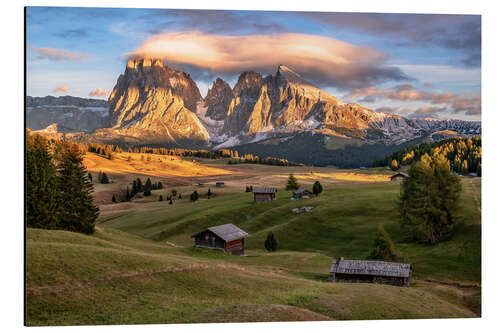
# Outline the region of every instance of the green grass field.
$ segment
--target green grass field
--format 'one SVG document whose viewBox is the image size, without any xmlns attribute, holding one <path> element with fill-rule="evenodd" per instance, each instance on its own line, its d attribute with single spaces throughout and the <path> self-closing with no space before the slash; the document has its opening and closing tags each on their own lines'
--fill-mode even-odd
<svg viewBox="0 0 500 333">
<path fill-rule="evenodd" d="M 450 239 L 435 246 L 407 243 L 398 223 L 395 207 L 400 184 L 388 182 L 361 182 L 325 180 L 323 192 L 319 198 L 291 201 L 289 192 L 284 191 L 287 168 L 265 166 L 239 165 L 230 167 L 242 171 L 240 175 L 227 178 L 225 188 L 211 188 L 216 195 L 209 200 L 203 196 L 209 186 L 199 187 L 192 185 L 175 187 L 184 197 L 173 205 L 157 201 L 159 194 L 167 194 L 172 188 L 154 191 L 152 196 L 129 204 L 106 205 L 102 210 L 96 234 L 88 236 L 68 232 L 30 229 L 27 234 L 28 325 L 120 324 L 202 322 L 277 321 L 353 319 L 476 317 L 480 314 L 481 284 L 481 239 L 480 180 L 462 177 L 463 191 L 459 214 L 461 225 Z M 415 269 L 410 289 L 383 285 L 327 283 L 329 268 L 333 257 L 363 259 L 371 249 L 376 229 L 382 223 L 395 243 L 397 249 Z M 250 233 L 245 242 L 246 257 L 231 256 L 218 251 L 194 248 L 191 235 L 207 227 L 231 222 Z M 277 201 L 253 205 L 252 194 L 244 192 L 245 184 L 263 179 L 267 182 L 280 186 Z M 263 244 L 268 231 L 273 231 L 278 241 L 278 252 L 266 253 Z M 202 194 L 202 199 L 193 203 L 186 198 L 195 188 Z M 296 214 L 291 209 L 306 205 L 313 206 L 312 211 Z M 313 180 L 303 180 L 308 187 Z"/>
</svg>

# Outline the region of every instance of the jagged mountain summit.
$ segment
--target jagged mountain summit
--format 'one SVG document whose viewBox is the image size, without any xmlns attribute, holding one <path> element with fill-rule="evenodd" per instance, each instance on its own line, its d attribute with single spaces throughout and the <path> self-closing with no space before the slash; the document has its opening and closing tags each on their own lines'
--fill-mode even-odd
<svg viewBox="0 0 500 333">
<path fill-rule="evenodd" d="M 251 70 L 241 73 L 233 88 L 220 77 L 215 80 L 204 99 L 190 75 L 166 66 L 161 59 L 136 58 L 128 60 L 124 73 L 120 75 L 108 101 L 79 99 L 68 96 L 64 97 L 27 98 L 27 122 L 29 127 L 35 130 L 41 130 L 54 123 L 59 124 L 49 129 L 53 131 L 63 127 L 66 132 L 71 129 L 89 133 L 97 140 L 131 140 L 136 143 L 148 144 L 153 143 L 187 148 L 192 147 L 217 148 L 238 146 L 278 138 L 293 139 L 298 133 L 325 136 L 325 142 L 334 138 L 345 139 L 355 138 L 364 141 L 392 145 L 430 136 L 441 131 L 453 131 L 460 135 L 476 135 L 481 133 L 481 123 L 457 120 L 422 119 L 415 120 L 392 114 L 376 112 L 355 103 L 344 103 L 306 80 L 298 73 L 286 65 L 279 65 L 275 73 L 264 77 L 259 73 Z"/>
<path fill-rule="evenodd" d="M 191 79 L 190 75 L 163 65 L 162 59 L 130 59 L 127 64 L 125 73 L 120 76 L 109 98 L 109 116 L 112 129 L 118 134 L 142 138 L 146 141 L 171 142 L 186 141 L 200 141 L 205 142 L 210 138 L 206 129 L 195 114 L 198 104 L 202 98 L 196 83 Z"/>
</svg>

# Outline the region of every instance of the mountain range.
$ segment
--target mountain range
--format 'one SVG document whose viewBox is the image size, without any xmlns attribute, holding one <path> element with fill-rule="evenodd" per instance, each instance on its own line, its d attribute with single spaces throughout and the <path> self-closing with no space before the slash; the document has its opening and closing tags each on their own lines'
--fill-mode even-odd
<svg viewBox="0 0 500 333">
<path fill-rule="evenodd" d="M 107 101 L 66 96 L 57 98 L 50 96 L 42 98 L 27 96 L 26 111 L 27 126 L 33 130 L 41 130 L 54 124 L 50 130 L 56 131 L 60 128 L 67 132 L 82 132 L 92 140 L 157 144 L 189 148 L 198 147 L 213 149 L 238 146 L 244 150 L 251 146 L 259 153 L 259 145 L 276 142 L 292 142 L 313 136 L 325 145 L 338 141 L 343 143 L 344 148 L 352 143 L 357 145 L 366 143 L 390 146 L 396 146 L 428 138 L 444 132 L 459 135 L 480 135 L 482 123 L 462 120 L 410 119 L 397 115 L 374 111 L 355 103 L 345 103 L 307 81 L 292 69 L 284 65 L 279 65 L 274 75 L 264 76 L 254 71 L 242 72 L 233 88 L 221 78 L 216 78 L 204 99 L 196 84 L 189 74 L 166 66 L 161 59 L 129 59 L 124 72 L 119 78 Z"/>
</svg>

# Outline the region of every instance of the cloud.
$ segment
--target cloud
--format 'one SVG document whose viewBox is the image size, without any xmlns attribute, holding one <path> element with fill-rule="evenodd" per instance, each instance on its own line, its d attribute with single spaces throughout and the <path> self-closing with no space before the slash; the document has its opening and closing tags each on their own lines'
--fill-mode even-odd
<svg viewBox="0 0 500 333">
<path fill-rule="evenodd" d="M 344 89 L 359 87 L 364 87 L 377 83 L 395 80 L 410 80 L 399 68 L 386 65 L 387 55 L 368 47 L 357 46 L 331 38 L 312 35 L 291 33 L 268 35 L 254 35 L 236 36 L 216 35 L 197 32 L 176 32 L 156 35 L 148 39 L 138 48 L 127 56 L 132 57 L 136 56 L 161 58 L 172 64 L 191 66 L 199 70 L 190 72 L 194 77 L 208 71 L 213 73 L 235 75 L 247 70 L 254 70 L 266 73 L 273 73 L 279 64 L 286 64 L 308 79 L 319 85 Z"/>
<path fill-rule="evenodd" d="M 57 37 L 70 38 L 81 38 L 86 37 L 88 36 L 88 32 L 87 29 L 68 29 L 66 30 L 54 33 L 52 35 Z"/>
<path fill-rule="evenodd" d="M 481 16 L 479 15 L 411 14 L 356 13 L 324 13 L 306 12 L 300 14 L 305 17 L 338 28 L 344 28 L 373 35 L 390 38 L 402 46 L 437 46 L 441 48 L 462 52 L 462 57 L 459 61 L 467 67 L 481 67 Z"/>
<path fill-rule="evenodd" d="M 481 115 L 481 98 L 480 94 L 476 93 L 472 93 L 470 94 L 462 95 L 455 99 L 451 104 L 452 112 L 456 113 L 463 112 L 467 115 Z"/>
<path fill-rule="evenodd" d="M 394 114 L 397 112 L 398 108 L 394 107 L 380 107 L 374 110 L 377 112 L 378 112 Z"/>
<path fill-rule="evenodd" d="M 76 61 L 76 62 L 90 59 L 91 56 L 87 54 L 79 53 L 67 50 L 62 49 L 50 48 L 46 47 L 38 48 L 31 45 L 30 49 L 37 53 L 37 58 L 42 59 L 47 59 L 55 61 Z"/>
<path fill-rule="evenodd" d="M 419 108 L 415 111 L 408 117 L 416 119 L 433 118 L 439 118 L 439 113 L 448 111 L 446 110 L 448 109 L 437 107 L 425 106 Z"/>
<path fill-rule="evenodd" d="M 61 92 L 62 94 L 62 92 L 67 93 L 71 90 L 70 89 L 68 86 L 64 85 L 59 85 L 61 86 L 57 86 L 52 92 L 53 93 L 57 93 Z"/>
<path fill-rule="evenodd" d="M 343 97 L 347 100 L 352 100 L 365 101 L 370 100 L 374 101 L 380 98 L 399 101 L 423 101 L 435 105 L 443 105 L 440 107 L 432 107 L 422 108 L 413 113 L 416 116 L 422 115 L 425 112 L 432 112 L 443 111 L 443 107 L 448 111 L 455 113 L 464 113 L 467 115 L 481 115 L 481 97 L 479 93 L 457 94 L 449 92 L 439 93 L 434 93 L 415 89 L 411 84 L 402 84 L 394 87 L 393 89 L 383 88 L 378 89 L 374 86 L 359 89 L 355 89 Z"/>
<path fill-rule="evenodd" d="M 429 101 L 434 104 L 448 103 L 457 98 L 457 95 L 453 93 L 433 93 L 415 89 L 411 84 L 404 84 L 402 85 L 398 85 L 392 89 L 382 88 L 378 89 L 374 86 L 361 89 L 356 89 L 344 96 L 344 99 L 350 100 L 364 97 L 361 101 L 365 100 L 368 98 L 376 99 L 378 97 L 382 97 L 387 99 L 403 101 Z"/>
<path fill-rule="evenodd" d="M 274 16 L 269 12 L 243 11 L 213 10 L 188 10 L 182 9 L 170 10 L 153 10 L 140 18 L 142 22 L 150 27 L 145 31 L 154 35 L 168 31 L 177 30 L 175 31 L 189 30 L 193 28 L 193 22 L 196 22 L 196 29 L 208 33 L 215 34 L 219 33 L 226 34 L 236 34 L 267 33 L 270 31 L 277 34 L 286 30 L 284 26 L 275 20 Z M 279 14 L 286 15 L 288 14 L 285 12 Z"/>
<path fill-rule="evenodd" d="M 94 96 L 107 97 L 110 93 L 111 92 L 102 88 L 97 88 L 89 92 L 89 96 Z"/>
</svg>

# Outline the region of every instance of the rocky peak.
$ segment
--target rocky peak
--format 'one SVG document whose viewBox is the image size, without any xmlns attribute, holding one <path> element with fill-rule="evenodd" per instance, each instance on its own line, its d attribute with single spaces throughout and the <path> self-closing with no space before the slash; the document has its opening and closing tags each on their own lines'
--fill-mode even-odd
<svg viewBox="0 0 500 333">
<path fill-rule="evenodd" d="M 261 74 L 254 71 L 246 71 L 241 73 L 238 79 L 237 83 L 233 89 L 233 93 L 237 96 L 254 96 L 259 93 L 260 87 L 262 84 L 263 78 Z"/>
<path fill-rule="evenodd" d="M 217 120 L 221 120 L 225 119 L 227 111 L 233 97 L 233 92 L 231 88 L 227 82 L 220 78 L 217 78 L 213 83 L 211 88 L 208 91 L 204 101 L 204 106 L 207 107 L 206 115 L 212 119 Z"/>
<path fill-rule="evenodd" d="M 195 114 L 198 104 L 202 99 L 198 87 L 188 74 L 176 70 L 164 65 L 161 59 L 137 58 L 128 60 L 124 74 L 120 76 L 109 98 L 109 112 L 111 126 L 120 134 L 151 140 L 156 139 L 179 143 L 181 141 L 204 141 L 208 139 L 208 133 Z"/>
<path fill-rule="evenodd" d="M 278 69 L 276 73 L 277 80 L 281 83 L 292 83 L 297 85 L 308 86 L 313 87 L 318 89 L 317 87 L 305 80 L 297 73 L 290 68 L 284 65 L 279 65 Z"/>
</svg>

